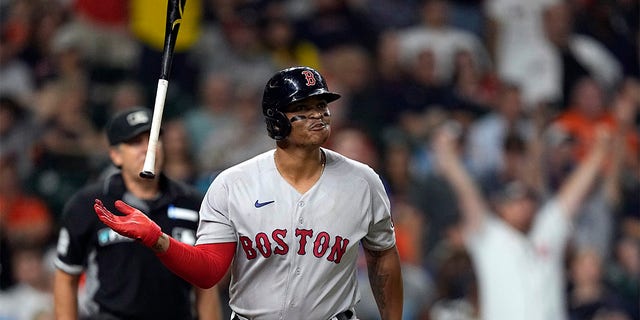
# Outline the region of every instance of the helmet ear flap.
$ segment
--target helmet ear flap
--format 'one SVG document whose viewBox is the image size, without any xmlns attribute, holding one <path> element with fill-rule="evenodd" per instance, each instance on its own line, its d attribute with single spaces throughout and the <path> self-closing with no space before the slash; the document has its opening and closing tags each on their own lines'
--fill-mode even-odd
<svg viewBox="0 0 640 320">
<path fill-rule="evenodd" d="M 284 113 L 273 108 L 266 109 L 265 120 L 267 126 L 267 130 L 270 137 L 276 140 L 283 140 L 290 134 L 291 130 L 291 124 L 289 120 Z"/>
</svg>

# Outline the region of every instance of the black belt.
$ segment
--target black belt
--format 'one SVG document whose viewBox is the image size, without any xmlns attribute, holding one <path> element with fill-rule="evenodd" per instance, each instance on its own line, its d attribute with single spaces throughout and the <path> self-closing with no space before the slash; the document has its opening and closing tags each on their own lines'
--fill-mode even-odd
<svg viewBox="0 0 640 320">
<path fill-rule="evenodd" d="M 336 315 L 335 318 L 338 320 L 349 320 L 352 318 L 353 314 L 354 313 L 350 310 L 346 310 Z"/>
<path fill-rule="evenodd" d="M 80 317 L 81 320 L 120 320 L 124 319 L 124 317 L 120 317 L 113 314 L 102 311 L 100 313 L 86 317 Z"/>
<path fill-rule="evenodd" d="M 349 320 L 352 318 L 353 314 L 354 313 L 350 310 L 346 310 L 334 316 L 337 320 Z M 238 315 L 234 313 L 234 318 L 233 316 L 232 320 L 241 320 L 238 316 Z M 243 318 L 249 319 L 248 318 L 243 316 Z"/>
</svg>

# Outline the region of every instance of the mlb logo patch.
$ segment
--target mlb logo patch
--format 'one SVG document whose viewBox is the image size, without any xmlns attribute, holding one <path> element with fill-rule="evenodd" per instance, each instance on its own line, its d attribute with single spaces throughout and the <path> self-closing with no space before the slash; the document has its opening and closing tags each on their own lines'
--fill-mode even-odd
<svg viewBox="0 0 640 320">
<path fill-rule="evenodd" d="M 130 114 L 126 116 L 127 123 L 131 126 L 135 126 L 139 124 L 142 124 L 149 123 L 150 120 L 147 113 L 143 111 L 139 111 Z"/>
</svg>

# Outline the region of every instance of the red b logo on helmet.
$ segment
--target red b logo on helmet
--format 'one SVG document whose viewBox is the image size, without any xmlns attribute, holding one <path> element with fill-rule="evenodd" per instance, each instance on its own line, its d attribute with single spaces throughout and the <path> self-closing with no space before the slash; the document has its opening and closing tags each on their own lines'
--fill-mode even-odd
<svg viewBox="0 0 640 320">
<path fill-rule="evenodd" d="M 301 72 L 305 77 L 307 86 L 314 86 L 316 83 L 316 79 L 313 72 L 308 70 L 305 70 Z"/>
</svg>

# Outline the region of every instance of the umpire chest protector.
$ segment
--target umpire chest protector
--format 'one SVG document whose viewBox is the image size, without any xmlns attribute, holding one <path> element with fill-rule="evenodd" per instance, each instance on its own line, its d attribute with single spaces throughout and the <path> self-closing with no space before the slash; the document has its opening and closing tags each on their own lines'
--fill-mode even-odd
<svg viewBox="0 0 640 320">
<path fill-rule="evenodd" d="M 276 140 L 283 140 L 288 136 L 291 130 L 291 123 L 285 114 L 286 109 L 289 104 L 314 96 L 319 96 L 329 103 L 338 99 L 341 95 L 329 91 L 325 80 L 319 72 L 314 69 L 307 67 L 292 67 L 278 72 L 268 81 L 265 87 L 262 102 L 262 106 L 268 133 L 270 137 Z"/>
</svg>

